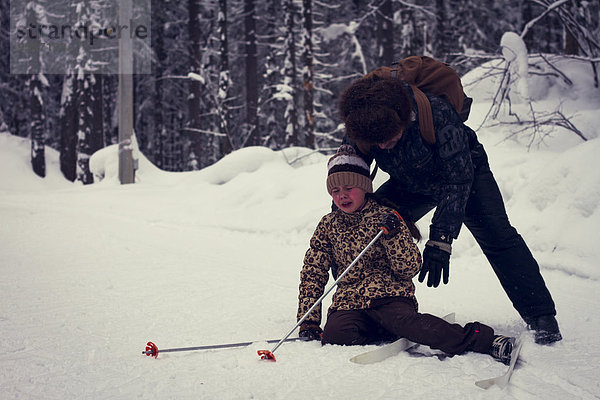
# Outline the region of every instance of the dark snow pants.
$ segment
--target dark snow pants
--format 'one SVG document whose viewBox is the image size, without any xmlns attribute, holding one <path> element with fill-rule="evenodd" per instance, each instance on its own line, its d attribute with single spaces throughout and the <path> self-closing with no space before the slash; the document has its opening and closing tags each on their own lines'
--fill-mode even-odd
<svg viewBox="0 0 600 400">
<path fill-rule="evenodd" d="M 474 178 L 469 199 L 466 206 L 464 223 L 472 234 L 490 263 L 501 284 L 515 308 L 523 319 L 527 320 L 542 315 L 556 315 L 555 305 L 542 276 L 537 263 L 523 239 L 509 221 L 500 191 L 489 166 L 487 156 L 482 146 L 478 144 L 472 152 L 472 159 L 474 167 Z M 403 191 L 393 180 L 389 180 L 377 190 L 376 194 L 395 204 L 400 214 L 406 219 L 416 222 L 436 206 L 433 197 Z"/>
<path fill-rule="evenodd" d="M 322 338 L 323 344 L 353 345 L 363 345 L 385 340 L 393 340 L 402 337 L 414 342 L 429 346 L 449 354 L 459 354 L 469 351 L 488 353 L 493 340 L 494 332 L 492 328 L 478 322 L 468 323 L 463 327 L 458 324 L 451 324 L 440 318 L 433 315 L 417 313 L 413 303 L 410 299 L 399 297 L 391 297 L 373 301 L 370 308 L 362 310 L 335 310 L 328 315 Z"/>
</svg>

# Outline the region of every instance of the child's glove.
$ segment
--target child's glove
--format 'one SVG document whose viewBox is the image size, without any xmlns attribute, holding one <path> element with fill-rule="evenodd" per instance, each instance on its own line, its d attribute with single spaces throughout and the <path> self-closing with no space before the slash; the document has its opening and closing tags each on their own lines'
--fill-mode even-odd
<svg viewBox="0 0 600 400">
<path fill-rule="evenodd" d="M 429 240 L 426 245 L 423 251 L 423 265 L 418 278 L 419 282 L 423 282 L 428 273 L 427 286 L 430 287 L 437 287 L 439 284 L 442 277 L 444 284 L 447 284 L 449 279 L 449 265 L 451 250 L 451 244 L 448 243 Z"/>
<path fill-rule="evenodd" d="M 308 340 L 321 340 L 323 331 L 319 326 L 313 323 L 303 323 L 300 327 L 299 333 L 299 337 L 304 338 Z"/>
<path fill-rule="evenodd" d="M 398 212 L 394 211 L 390 213 L 383 214 L 381 218 L 380 227 L 384 232 L 385 236 L 388 238 L 392 237 L 396 235 L 401 231 L 402 225 L 402 218 Z"/>
</svg>

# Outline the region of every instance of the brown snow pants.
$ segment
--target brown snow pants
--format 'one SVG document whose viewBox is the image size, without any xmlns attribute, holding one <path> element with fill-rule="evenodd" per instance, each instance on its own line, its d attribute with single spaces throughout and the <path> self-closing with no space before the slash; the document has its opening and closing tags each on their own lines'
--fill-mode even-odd
<svg viewBox="0 0 600 400">
<path fill-rule="evenodd" d="M 391 297 L 372 301 L 371 308 L 360 310 L 335 310 L 329 314 L 324 330 L 322 340 L 323 344 L 354 345 L 363 345 L 388 340 L 394 340 L 402 337 L 414 342 L 425 345 L 452 355 L 472 351 L 482 353 L 489 353 L 494 334 L 493 328 L 478 322 L 467 323 L 464 327 L 458 324 L 451 324 L 434 315 L 418 313 L 411 299 L 400 297 Z"/>
</svg>

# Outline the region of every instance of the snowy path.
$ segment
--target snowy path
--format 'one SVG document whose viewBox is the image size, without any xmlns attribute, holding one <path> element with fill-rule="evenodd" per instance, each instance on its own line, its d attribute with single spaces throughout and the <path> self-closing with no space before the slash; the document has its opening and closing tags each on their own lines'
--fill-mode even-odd
<svg viewBox="0 0 600 400">
<path fill-rule="evenodd" d="M 193 213 L 192 203 L 182 204 L 177 195 L 141 187 L 128 190 L 126 196 L 112 188 L 102 195 L 83 189 L 47 193 L 3 193 L 0 197 L 1 242 L 0 289 L 0 389 L 3 399 L 129 399 L 133 398 L 182 399 L 291 399 L 322 398 L 349 399 L 396 399 L 402 397 L 430 399 L 464 398 L 469 399 L 591 399 L 600 397 L 597 362 L 600 358 L 597 281 L 569 274 L 557 268 L 543 272 L 557 303 L 565 341 L 551 347 L 535 346 L 530 339 L 523 349 L 524 362 L 515 373 L 510 389 L 482 391 L 473 382 L 501 373 L 504 367 L 486 356 L 474 354 L 439 361 L 435 358 L 417 358 L 404 354 L 371 366 L 354 365 L 347 360 L 365 349 L 302 343 L 285 344 L 278 351 L 278 363 L 259 362 L 255 351 L 269 346 L 261 342 L 243 349 L 163 354 L 156 360 L 140 355 L 147 340 L 153 340 L 160 348 L 189 346 L 281 337 L 294 323 L 299 266 L 305 249 L 306 232 L 294 233 L 283 230 L 267 235 L 249 230 L 216 228 L 167 221 L 170 212 L 176 222 Z M 473 250 L 453 261 L 452 285 L 434 290 L 418 286 L 422 309 L 439 315 L 456 310 L 458 323 L 478 318 L 500 329 L 514 334 L 524 327 L 505 298 L 484 260 Z"/>
</svg>

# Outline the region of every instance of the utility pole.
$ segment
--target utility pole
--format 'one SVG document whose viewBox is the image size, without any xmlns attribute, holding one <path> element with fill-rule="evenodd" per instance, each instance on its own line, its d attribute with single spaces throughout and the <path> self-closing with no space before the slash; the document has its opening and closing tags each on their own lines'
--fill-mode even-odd
<svg viewBox="0 0 600 400">
<path fill-rule="evenodd" d="M 128 25 L 132 22 L 132 0 L 119 0 L 119 72 L 118 99 L 118 129 L 119 151 L 119 179 L 122 184 L 127 184 L 134 183 L 135 175 L 134 164 L 132 150 L 133 114 L 133 63 L 132 36 L 130 30 L 134 28 Z"/>
</svg>

